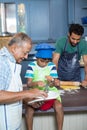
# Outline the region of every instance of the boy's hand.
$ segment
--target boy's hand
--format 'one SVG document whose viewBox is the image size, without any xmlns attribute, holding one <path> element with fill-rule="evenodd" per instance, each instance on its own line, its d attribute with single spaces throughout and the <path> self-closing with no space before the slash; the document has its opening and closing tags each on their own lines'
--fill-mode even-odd
<svg viewBox="0 0 87 130">
<path fill-rule="evenodd" d="M 33 108 L 37 108 L 41 107 L 44 102 L 43 101 L 37 102 L 30 104 L 30 106 L 32 106 Z"/>
<path fill-rule="evenodd" d="M 51 76 L 45 76 L 46 80 L 49 82 L 51 82 L 53 79 L 53 77 Z"/>
<path fill-rule="evenodd" d="M 60 86 L 60 81 L 57 79 L 55 79 L 54 82 L 55 86 Z"/>
<path fill-rule="evenodd" d="M 42 81 L 37 81 L 37 86 L 42 87 L 46 86 L 44 85 L 46 84 Z"/>
<path fill-rule="evenodd" d="M 55 79 L 51 76 L 47 76 L 45 77 L 49 83 L 50 86 L 59 86 L 60 84 L 59 80 L 55 78 Z"/>
</svg>

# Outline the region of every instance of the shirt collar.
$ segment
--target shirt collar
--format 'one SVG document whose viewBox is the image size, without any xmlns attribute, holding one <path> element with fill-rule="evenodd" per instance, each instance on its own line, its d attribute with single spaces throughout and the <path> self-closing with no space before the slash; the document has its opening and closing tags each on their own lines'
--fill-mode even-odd
<svg viewBox="0 0 87 130">
<path fill-rule="evenodd" d="M 13 55 L 10 53 L 6 47 L 3 47 L 0 51 L 0 55 L 2 55 L 8 57 L 10 61 L 16 63 L 16 61 Z"/>
</svg>

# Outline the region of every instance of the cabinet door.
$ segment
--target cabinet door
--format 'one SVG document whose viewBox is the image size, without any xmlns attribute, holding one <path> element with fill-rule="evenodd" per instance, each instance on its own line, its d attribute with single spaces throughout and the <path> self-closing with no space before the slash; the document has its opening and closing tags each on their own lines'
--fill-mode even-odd
<svg viewBox="0 0 87 130">
<path fill-rule="evenodd" d="M 73 0 L 68 0 L 68 24 L 74 23 L 75 19 L 75 14 L 74 16 L 75 12 L 75 8 L 74 4 L 75 6 L 75 1 Z"/>
<path fill-rule="evenodd" d="M 29 12 L 30 10 L 29 15 L 30 20 L 29 18 L 30 29 L 29 27 L 28 29 L 30 30 L 30 34 L 34 41 L 35 40 L 39 40 L 37 39 L 42 40 L 47 40 L 49 37 L 49 0 L 32 0 L 31 2 L 30 0 L 30 4 L 29 9 L 30 7 Z"/>
<path fill-rule="evenodd" d="M 83 25 L 84 29 L 84 35 L 87 35 L 87 25 L 82 24 L 81 18 L 87 16 L 87 0 L 71 0 L 73 1 L 69 0 L 68 1 L 68 20 L 69 24 L 74 23 L 78 23 Z"/>
</svg>

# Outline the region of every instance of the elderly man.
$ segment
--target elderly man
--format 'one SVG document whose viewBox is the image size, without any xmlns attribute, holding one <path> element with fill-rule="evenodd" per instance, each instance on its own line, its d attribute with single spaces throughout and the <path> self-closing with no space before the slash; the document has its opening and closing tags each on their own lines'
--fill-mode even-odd
<svg viewBox="0 0 87 130">
<path fill-rule="evenodd" d="M 44 92 L 37 89 L 32 90 L 28 91 L 30 90 L 23 91 L 22 88 L 22 84 L 20 76 L 21 67 L 19 63 L 25 58 L 27 58 L 28 54 L 31 49 L 32 45 L 32 41 L 31 40 L 26 34 L 22 33 L 17 33 L 19 34 L 14 35 L 8 44 L 8 46 L 7 48 L 5 47 L 0 50 L 0 130 L 21 130 L 21 126 L 22 112 L 22 101 L 23 99 L 27 99 L 27 100 L 35 98 L 38 96 L 46 96 L 48 95 Z"/>
</svg>

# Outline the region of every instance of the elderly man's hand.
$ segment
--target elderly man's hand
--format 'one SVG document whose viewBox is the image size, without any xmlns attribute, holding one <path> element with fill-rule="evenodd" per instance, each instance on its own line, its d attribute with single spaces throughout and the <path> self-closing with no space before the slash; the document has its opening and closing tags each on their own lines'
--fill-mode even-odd
<svg viewBox="0 0 87 130">
<path fill-rule="evenodd" d="M 25 99 L 29 100 L 28 99 L 30 100 L 33 99 L 40 97 L 45 98 L 49 95 L 45 92 L 45 91 L 37 89 L 36 87 L 35 89 L 25 90 L 26 91 L 25 95 Z"/>
</svg>

